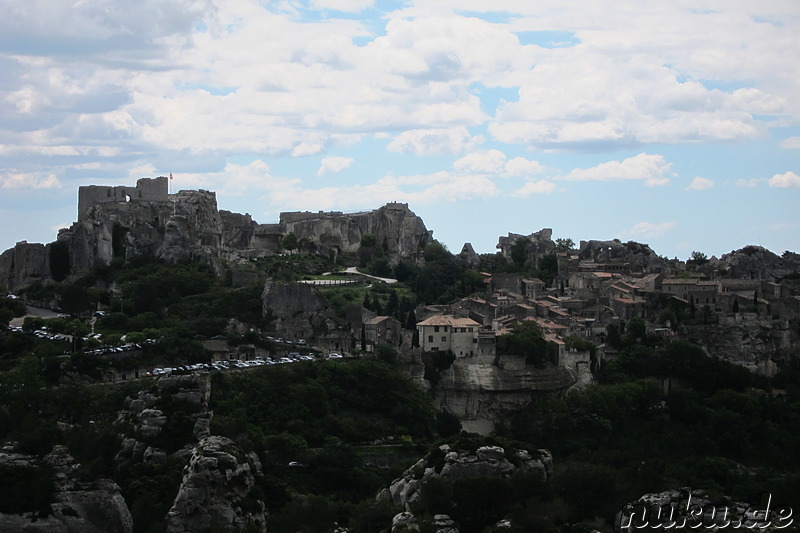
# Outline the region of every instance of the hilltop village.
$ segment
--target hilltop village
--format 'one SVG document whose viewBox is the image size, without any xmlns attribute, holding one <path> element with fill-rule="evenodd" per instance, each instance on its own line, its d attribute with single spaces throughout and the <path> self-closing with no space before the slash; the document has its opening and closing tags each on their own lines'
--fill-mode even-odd
<svg viewBox="0 0 800 533">
<path fill-rule="evenodd" d="M 759 465 L 771 464 L 769 457 L 788 458 L 792 474 L 779 473 L 788 495 L 796 472 L 794 416 L 800 336 L 800 254 L 747 246 L 718 258 L 695 252 L 686 260 L 666 259 L 641 242 L 553 238 L 553 229 L 498 237 L 497 253 L 477 254 L 468 242 L 456 253 L 449 252 L 405 203 L 392 203 L 368 212 L 286 212 L 276 224 L 259 224 L 249 215 L 219 210 L 213 191 L 168 191 L 168 177 L 141 178 L 135 186 L 91 186 L 79 188 L 77 221 L 46 245 L 22 242 L 0 254 L 0 310 L 9 330 L 0 332 L 0 483 L 0 529 L 26 528 L 36 512 L 41 527 L 80 531 L 192 531 L 207 527 L 236 531 L 297 531 L 295 524 L 317 518 L 324 524 L 303 531 L 419 531 L 416 520 L 438 532 L 473 531 L 530 531 L 546 524 L 565 531 L 606 530 L 619 506 L 643 494 L 702 482 L 729 493 L 776 480 L 771 470 L 752 469 L 759 483 L 734 475 L 755 453 Z M 769 426 L 753 435 L 735 434 L 730 402 Z M 657 430 L 675 467 L 644 453 Z M 586 486 L 603 487 L 594 507 L 570 499 Z M 569 529 L 566 514 L 549 516 L 550 508 L 563 509 L 590 529 Z M 519 500 L 516 482 L 541 497 Z M 682 494 L 665 492 L 642 498 L 676 498 Z M 695 439 L 709 455 L 697 457 Z"/>
<path fill-rule="evenodd" d="M 257 224 L 250 216 L 217 210 L 215 193 L 201 190 L 168 194 L 168 177 L 138 179 L 136 186 L 83 186 L 78 190 L 78 221 L 47 245 L 22 242 L 0 255 L 0 282 L 13 293 L 28 285 L 82 275 L 98 265 L 150 255 L 170 262 L 205 261 L 220 275 L 228 274 L 237 285 L 264 281 L 263 310 L 273 317 L 272 332 L 288 339 L 303 339 L 329 351 L 349 352 L 364 328 L 364 352 L 372 352 L 378 343 L 392 343 L 410 348 L 414 329 L 422 352 L 451 351 L 457 358 L 494 363 L 496 339 L 521 321 L 532 321 L 540 327 L 549 346 L 549 363 L 575 374 L 615 353 L 627 325 L 643 328 L 642 335 L 689 338 L 709 352 L 759 373 L 773 375 L 779 362 L 797 345 L 800 296 L 797 283 L 800 255 L 786 251 L 781 257 L 758 246 L 748 246 L 716 259 L 697 252 L 688 261 L 667 260 L 642 243 L 592 240 L 576 244 L 570 239 L 553 239 L 549 227 L 528 235 L 510 233 L 499 238 L 496 254 L 477 255 L 467 242 L 456 257 L 460 267 L 480 274 L 469 295 L 438 305 L 441 295 L 415 302 L 415 328 L 408 327 L 406 316 L 393 309 L 395 317 L 365 307 L 336 317 L 324 295 L 325 289 L 346 283 L 335 277 L 287 282 L 270 279 L 255 266 L 259 258 L 303 253 L 326 257 L 343 266 L 361 266 L 342 273 L 350 283 L 376 282 L 363 274 L 382 274 L 390 284 L 398 266 L 425 265 L 425 248 L 435 242 L 433 234 L 406 204 L 392 203 L 371 212 L 282 212 L 279 224 Z M 573 339 L 581 339 L 600 349 L 578 356 Z M 378 268 L 367 263 L 378 247 L 381 256 Z"/>
</svg>

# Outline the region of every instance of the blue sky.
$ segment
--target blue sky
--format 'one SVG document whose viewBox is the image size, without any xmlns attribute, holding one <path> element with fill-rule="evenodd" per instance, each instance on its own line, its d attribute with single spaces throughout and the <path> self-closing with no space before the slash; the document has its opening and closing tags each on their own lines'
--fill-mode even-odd
<svg viewBox="0 0 800 533">
<path fill-rule="evenodd" d="M 454 253 L 470 241 L 478 252 L 493 252 L 499 236 L 552 228 L 554 236 L 579 240 L 616 238 L 648 243 L 661 255 L 686 259 L 694 249 L 717 256 L 748 244 L 760 244 L 777 252 L 800 249 L 800 5 L 795 0 L 662 2 L 651 6 L 640 2 L 435 0 L 400 2 L 365 0 L 144 0 L 133 4 L 116 0 L 5 0 L 0 9 L 0 251 L 19 241 L 50 242 L 77 217 L 77 186 L 92 184 L 134 184 L 137 178 L 174 174 L 174 188 L 214 190 L 220 208 L 252 215 L 259 223 L 275 222 L 282 210 L 370 210 L 391 201 L 406 202 Z"/>
</svg>

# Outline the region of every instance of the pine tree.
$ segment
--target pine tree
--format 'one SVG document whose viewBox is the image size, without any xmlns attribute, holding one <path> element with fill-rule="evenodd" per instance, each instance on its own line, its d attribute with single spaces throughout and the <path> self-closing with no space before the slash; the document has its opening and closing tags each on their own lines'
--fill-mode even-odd
<svg viewBox="0 0 800 533">
<path fill-rule="evenodd" d="M 389 298 L 387 306 L 387 315 L 393 316 L 397 313 L 399 306 L 399 301 L 396 290 L 392 288 Z"/>
<path fill-rule="evenodd" d="M 405 326 L 405 330 L 416 330 L 416 325 L 417 321 L 415 313 L 413 309 L 408 312 L 406 319 Z"/>
</svg>

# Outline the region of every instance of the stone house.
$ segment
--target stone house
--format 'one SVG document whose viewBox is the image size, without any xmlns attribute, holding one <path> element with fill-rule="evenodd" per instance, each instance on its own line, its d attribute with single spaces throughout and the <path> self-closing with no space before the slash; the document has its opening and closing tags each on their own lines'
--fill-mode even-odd
<svg viewBox="0 0 800 533">
<path fill-rule="evenodd" d="M 375 346 L 379 344 L 389 344 L 395 346 L 399 345 L 402 338 L 402 324 L 397 320 L 388 316 L 376 316 L 364 321 L 365 339 L 368 345 Z"/>
<path fill-rule="evenodd" d="M 523 293 L 527 302 L 533 301 L 539 298 L 539 296 L 543 294 L 545 290 L 545 283 L 538 278 L 527 278 L 522 280 Z"/>
<path fill-rule="evenodd" d="M 417 323 L 420 346 L 423 351 L 442 351 L 451 350 L 457 357 L 461 357 L 474 355 L 477 351 L 478 336 L 480 324 L 469 318 L 461 318 L 450 315 L 441 314 L 432 316 L 422 321 Z"/>
</svg>

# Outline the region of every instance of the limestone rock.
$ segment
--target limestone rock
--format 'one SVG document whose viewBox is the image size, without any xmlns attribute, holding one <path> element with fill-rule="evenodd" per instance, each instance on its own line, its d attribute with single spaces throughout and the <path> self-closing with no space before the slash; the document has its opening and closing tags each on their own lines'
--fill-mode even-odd
<svg viewBox="0 0 800 533">
<path fill-rule="evenodd" d="M 436 529 L 436 533 L 459 533 L 459 529 L 454 521 L 446 514 L 435 514 L 434 517 L 434 525 Z"/>
<path fill-rule="evenodd" d="M 519 358 L 519 364 L 512 364 L 512 356 L 507 356 L 503 367 L 484 361 L 479 357 L 457 358 L 450 367 L 440 373 L 440 379 L 432 390 L 435 404 L 438 410 L 447 411 L 458 417 L 464 430 L 486 435 L 494 431 L 494 421 L 505 412 L 523 407 L 529 404 L 534 394 L 555 394 L 566 390 L 576 382 L 575 377 L 564 367 L 551 367 L 540 369 L 524 365 L 524 357 Z"/>
<path fill-rule="evenodd" d="M 485 446 L 478 448 L 475 452 L 455 451 L 448 445 L 441 445 L 437 453 L 419 460 L 379 493 L 376 498 L 381 501 L 388 501 L 407 509 L 419 496 L 421 488 L 430 478 L 438 478 L 452 481 L 490 477 L 507 477 L 518 471 L 528 472 L 537 471 L 541 473 L 543 479 L 549 479 L 553 473 L 552 456 L 548 449 L 540 449 L 534 455 L 525 450 L 516 450 L 513 455 L 515 459 L 514 464 L 506 458 L 506 451 L 500 446 Z"/>
<path fill-rule="evenodd" d="M 167 418 L 160 409 L 144 409 L 138 415 L 140 430 L 143 436 L 148 437 L 152 437 L 158 435 L 167 421 Z"/>
<path fill-rule="evenodd" d="M 53 474 L 54 491 L 49 516 L 32 518 L 31 514 L 0 514 L 0 531 L 10 531 L 72 533 L 102 533 L 110 531 L 125 533 L 134 531 L 131 515 L 116 483 L 107 479 L 97 479 L 93 481 L 79 481 L 77 473 L 78 467 L 66 446 L 56 445 L 52 451 L 41 460 L 35 457 L 16 453 L 13 446 L 5 446 L 0 453 L 0 464 L 38 468 L 43 465 L 48 465 Z"/>
<path fill-rule="evenodd" d="M 419 532 L 419 527 L 415 516 L 411 512 L 405 511 L 394 516 L 392 522 L 392 533 L 398 533 Z"/>
<path fill-rule="evenodd" d="M 252 463 L 230 438 L 211 436 L 201 440 L 194 449 L 186 467 L 180 488 L 166 519 L 168 533 L 180 533 L 206 530 L 223 531 L 266 531 L 263 501 L 256 502 L 258 509 L 254 511 L 241 508 L 255 483 L 255 476 L 260 475 L 259 465 Z"/>
<path fill-rule="evenodd" d="M 291 338 L 310 338 L 320 331 L 332 331 L 337 327 L 334 321 L 335 313 L 330 307 L 326 299 L 322 296 L 317 288 L 309 284 L 277 282 L 268 279 L 262 293 L 262 311 L 264 315 L 270 314 L 274 319 L 274 328 L 278 334 Z"/>
<path fill-rule="evenodd" d="M 512 256 L 512 247 L 520 240 L 525 243 L 526 256 L 526 260 L 525 264 L 534 268 L 539 268 L 539 262 L 543 256 L 553 253 L 555 249 L 555 244 L 552 238 L 552 229 L 548 228 L 542 228 L 544 229 L 526 236 L 509 232 L 508 235 L 499 237 L 497 248 L 506 260 L 513 261 Z"/>
<path fill-rule="evenodd" d="M 417 259 L 419 253 L 432 239 L 432 235 L 426 228 L 422 220 L 409 209 L 407 204 L 397 203 L 390 203 L 376 210 L 351 214 L 323 212 L 315 213 L 305 212 L 281 213 L 280 221 L 285 233 L 295 233 L 303 250 L 327 254 L 330 249 L 340 253 L 357 253 L 362 237 L 368 234 L 375 235 L 378 244 L 384 247 L 391 262 L 395 263 L 402 258 Z"/>
<path fill-rule="evenodd" d="M 49 258 L 46 247 L 41 244 L 30 244 L 25 241 L 20 241 L 12 248 L 0 254 L 0 285 L 5 287 L 12 292 L 34 281 L 47 281 L 51 279 L 49 264 Z"/>
</svg>

